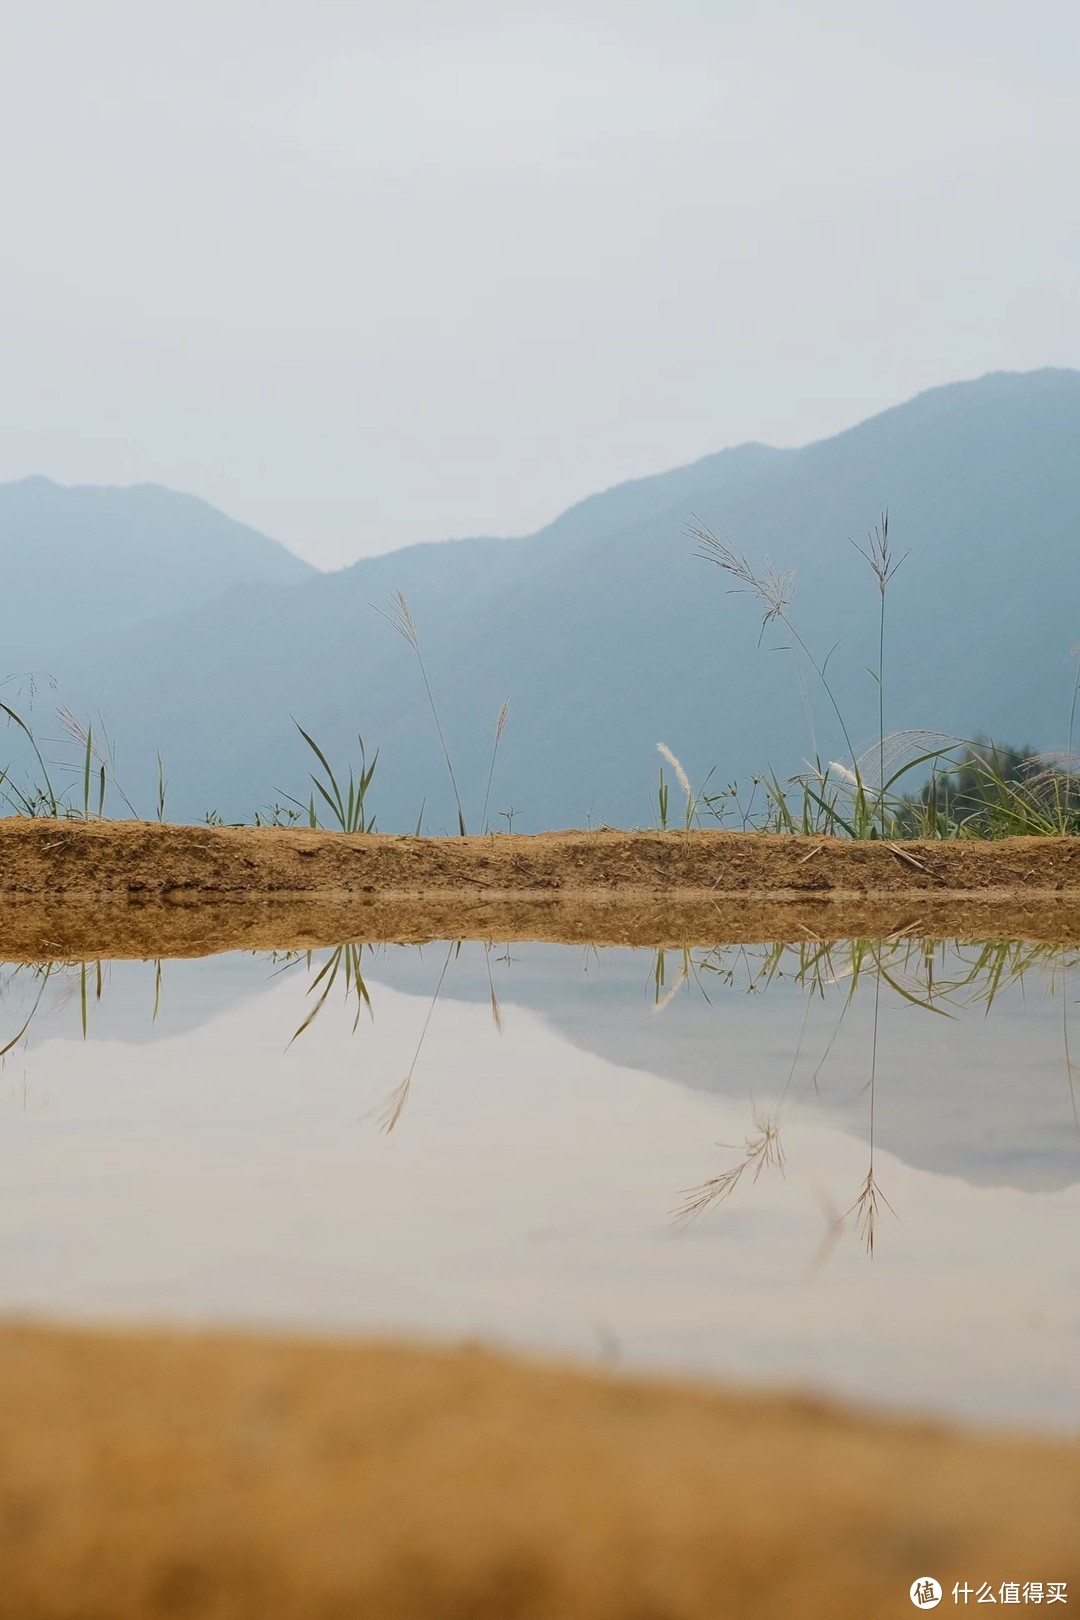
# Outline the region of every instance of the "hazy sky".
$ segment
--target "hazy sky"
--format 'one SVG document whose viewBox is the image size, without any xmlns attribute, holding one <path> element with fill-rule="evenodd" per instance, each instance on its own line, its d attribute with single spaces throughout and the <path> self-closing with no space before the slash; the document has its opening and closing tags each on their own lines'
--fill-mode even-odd
<svg viewBox="0 0 1080 1620">
<path fill-rule="evenodd" d="M 127 0 L 1 0 L 0 125 L 4 146 L 0 267 L 0 480 L 38 472 L 69 482 L 159 481 L 202 495 L 328 567 L 420 538 L 529 531 L 589 492 L 744 440 L 806 443 L 936 383 L 999 369 L 1080 364 L 1080 210 L 1076 204 L 1080 7 L 1055 0 L 801 0 L 575 0 L 575 4 L 202 0 L 167 6 Z"/>
</svg>

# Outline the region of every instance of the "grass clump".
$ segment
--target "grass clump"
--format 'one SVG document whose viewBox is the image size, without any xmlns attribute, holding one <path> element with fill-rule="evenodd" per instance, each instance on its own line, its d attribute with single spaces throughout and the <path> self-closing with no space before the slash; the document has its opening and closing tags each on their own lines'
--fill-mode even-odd
<svg viewBox="0 0 1080 1620">
<path fill-rule="evenodd" d="M 336 829 L 346 833 L 367 833 L 375 831 L 375 816 L 367 813 L 366 802 L 378 761 L 378 750 L 368 765 L 363 737 L 358 736 L 360 758 L 358 771 L 349 765 L 347 782 L 340 783 L 323 750 L 311 735 L 294 720 L 301 736 L 322 767 L 324 777 L 310 773 L 313 790 L 306 804 L 290 795 L 283 795 L 294 809 L 283 811 L 276 805 L 265 819 L 272 824 L 292 824 L 304 813 L 312 830 L 321 826 L 315 792 L 329 810 Z"/>
<path fill-rule="evenodd" d="M 15 815 L 91 821 L 105 819 L 107 794 L 110 787 L 133 816 L 138 815 L 116 777 L 115 752 L 102 725 L 96 733 L 93 724 L 84 724 L 69 710 L 59 709 L 56 713 L 65 734 L 60 744 L 78 750 L 74 763 L 47 763 L 43 748 L 29 722 L 8 704 L 0 701 L 0 715 L 8 725 L 16 728 L 26 740 L 34 763 L 18 781 L 9 766 L 0 770 L 0 799 Z M 163 819 L 165 786 L 164 771 L 159 754 L 159 819 Z M 73 777 L 68 787 L 57 787 L 56 773 L 62 771 Z"/>
<path fill-rule="evenodd" d="M 719 794 L 701 794 L 700 803 L 722 822 L 733 805 L 741 812 L 743 827 L 805 835 L 838 835 L 854 839 L 955 838 L 1080 834 L 1080 793 L 1074 771 L 1073 739 L 1080 686 L 1080 666 L 1074 683 L 1069 719 L 1069 746 L 1063 755 L 1051 755 L 948 736 L 931 731 L 886 732 L 886 610 L 888 587 L 909 554 L 897 556 L 892 547 L 887 510 L 862 545 L 852 542 L 871 570 L 878 596 L 877 667 L 867 670 L 877 687 L 878 728 L 875 743 L 861 755 L 854 749 L 846 720 L 828 675 L 829 657 L 816 659 L 791 618 L 795 572 L 780 573 L 769 562 L 759 571 L 729 542 L 698 523 L 689 528 L 701 555 L 733 579 L 732 591 L 752 594 L 764 608 L 758 643 L 771 622 L 781 623 L 786 630 L 810 730 L 814 759 L 809 768 L 784 785 L 772 771 L 755 777 L 751 805 L 759 787 L 764 790 L 765 808 L 755 816 L 740 805 L 734 784 Z M 807 663 L 824 691 L 844 739 L 849 762 L 823 761 L 815 748 L 812 716 L 800 659 Z M 904 779 L 930 766 L 929 780 L 915 793 L 902 791 Z M 666 787 L 661 778 L 662 824 L 666 825 Z"/>
<path fill-rule="evenodd" d="M 919 794 L 902 805 L 896 814 L 896 825 L 906 836 L 989 838 L 1080 834 L 1080 789 L 1071 760 L 978 738 L 963 748 L 954 763 L 946 770 L 935 770 Z"/>
</svg>

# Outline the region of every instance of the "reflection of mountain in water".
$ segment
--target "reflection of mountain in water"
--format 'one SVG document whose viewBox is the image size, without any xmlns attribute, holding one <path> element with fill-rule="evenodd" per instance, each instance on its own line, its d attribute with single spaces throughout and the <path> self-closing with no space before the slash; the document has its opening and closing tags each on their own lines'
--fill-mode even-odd
<svg viewBox="0 0 1080 1620">
<path fill-rule="evenodd" d="M 759 974 L 762 952 L 695 953 L 696 970 L 677 989 L 682 953 L 667 954 L 665 984 L 657 992 L 652 951 L 527 945 L 491 949 L 469 943 L 451 960 L 442 990 L 443 998 L 486 1003 L 494 991 L 509 1017 L 515 1005 L 533 1010 L 566 1039 L 614 1064 L 659 1074 L 691 1088 L 746 1102 L 748 1131 L 755 1113 L 816 1114 L 863 1138 L 868 1135 L 870 1059 L 876 990 L 866 970 L 847 1010 L 843 978 L 813 995 L 789 976 L 797 962 L 785 959 L 784 975 L 753 991 L 745 987 Z M 1080 1142 L 1063 1041 L 1063 1012 L 1072 1008 L 1068 981 L 1051 984 L 1045 966 L 1036 966 L 1025 982 L 1000 991 L 986 1017 L 982 1005 L 954 1005 L 952 1018 L 913 1004 L 886 984 L 881 990 L 876 1091 L 875 1144 L 913 1166 L 979 1184 L 1049 1191 L 1080 1181 Z M 270 958 L 236 955 L 165 962 L 159 987 L 153 963 L 105 964 L 98 979 L 97 967 L 54 969 L 26 1038 L 31 1046 L 50 1038 L 81 1036 L 84 992 L 90 1037 L 144 1043 L 194 1029 L 226 1009 L 283 982 Z M 379 982 L 419 997 L 434 993 L 447 950 L 385 946 L 364 954 L 377 1019 Z M 0 984 L 0 1047 L 17 1031 L 40 990 L 40 971 L 7 969 Z M 298 1025 L 313 1005 L 306 994 L 312 975 L 302 958 L 281 970 L 295 987 Z M 320 1016 L 344 1016 L 334 994 Z M 439 1039 L 437 1011 L 427 1039 Z"/>
<path fill-rule="evenodd" d="M 264 957 L 234 953 L 212 957 L 163 960 L 159 980 L 156 963 L 131 961 L 78 964 L 0 966 L 0 1049 L 8 1043 L 30 1014 L 40 992 L 39 1006 L 26 1031 L 25 1042 L 30 1049 L 52 1038 L 81 1038 L 84 997 L 87 1031 L 94 1039 L 109 1039 L 137 1045 L 187 1033 L 272 984 L 273 965 Z"/>
<path fill-rule="evenodd" d="M 713 972 L 699 975 L 709 1002 L 692 976 L 659 1012 L 655 1011 L 654 953 L 610 948 L 598 953 L 545 945 L 514 946 L 510 965 L 491 952 L 492 981 L 504 1007 L 527 1006 L 573 1043 L 615 1064 L 659 1074 L 695 1089 L 746 1101 L 748 1130 L 754 1104 L 765 1112 L 777 1105 L 795 1065 L 785 1105 L 822 1116 L 860 1136 L 867 1137 L 874 984 L 865 976 L 846 1012 L 843 980 L 807 1005 L 807 991 L 787 978 L 747 993 L 747 957 L 734 950 L 723 954 L 736 982 L 727 988 Z M 1051 1191 L 1080 1181 L 1080 1141 L 1062 1041 L 1062 1006 L 1071 1007 L 1068 983 L 1049 996 L 1046 977 L 1037 969 L 1026 985 L 1003 990 L 986 1016 L 982 1004 L 955 1008 L 953 1018 L 929 1011 L 882 987 L 875 1120 L 876 1145 L 913 1166 L 976 1184 Z M 416 994 L 431 993 L 441 962 L 436 955 L 391 951 L 373 964 L 372 979 Z M 446 977 L 443 995 L 486 1002 L 491 991 L 481 946 L 466 946 Z M 676 983 L 682 953 L 668 953 L 662 997 Z"/>
</svg>

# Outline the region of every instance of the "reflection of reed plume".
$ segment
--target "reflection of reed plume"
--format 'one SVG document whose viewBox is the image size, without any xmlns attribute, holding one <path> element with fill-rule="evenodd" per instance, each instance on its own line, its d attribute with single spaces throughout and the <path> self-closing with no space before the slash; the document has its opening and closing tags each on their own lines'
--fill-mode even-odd
<svg viewBox="0 0 1080 1620">
<path fill-rule="evenodd" d="M 869 1143 L 869 1162 L 867 1175 L 858 1197 L 840 1219 L 840 1225 L 854 1213 L 856 1232 L 865 1245 L 869 1257 L 873 1258 L 880 1201 L 895 1215 L 893 1208 L 883 1193 L 877 1188 L 874 1171 L 875 1106 L 881 981 L 883 976 L 880 970 L 875 979 L 875 993 L 869 1089 L 870 1096 Z"/>
<path fill-rule="evenodd" d="M 412 1076 L 412 1068 L 403 1081 L 388 1097 L 380 1108 L 374 1114 L 380 1129 L 388 1135 L 395 1127 L 404 1109 L 410 1091 Z"/>
<path fill-rule="evenodd" d="M 450 944 L 408 1071 L 403 1081 L 389 1095 L 378 1109 L 373 1111 L 382 1131 L 387 1134 L 393 1131 L 403 1112 L 408 1099 L 415 1069 L 451 958 L 460 949 L 461 940 Z"/>
<path fill-rule="evenodd" d="M 879 1199 L 895 1216 L 895 1211 L 885 1196 L 876 1185 L 871 1154 L 871 1164 L 863 1186 L 856 1200 L 836 1223 L 839 1228 L 850 1215 L 855 1215 L 855 1230 L 872 1258 L 874 1252 L 876 1228 L 879 1212 Z"/>
<path fill-rule="evenodd" d="M 1062 1030 L 1066 1077 L 1074 1125 L 1080 1128 L 1080 1116 L 1078 1112 L 1075 1085 L 1076 1066 L 1071 1057 L 1068 1021 L 1068 1001 L 1066 981 L 1067 961 L 1065 950 L 1063 948 L 1061 953 L 1062 1011 Z"/>
<path fill-rule="evenodd" d="M 684 950 L 681 968 L 673 984 L 665 990 L 666 978 L 666 952 L 661 948 L 655 952 L 653 977 L 654 991 L 653 1010 L 658 1013 L 668 1006 L 689 977 L 689 967 L 690 953 Z"/>
<path fill-rule="evenodd" d="M 653 1012 L 661 1012 L 670 1004 L 684 984 L 692 977 L 705 1001 L 709 1004 L 710 998 L 706 990 L 690 947 L 684 944 L 680 949 L 681 963 L 677 977 L 670 987 L 666 989 L 666 960 L 667 952 L 662 946 L 655 951 L 652 979 L 654 989 Z M 703 960 L 702 967 L 707 967 L 707 962 Z"/>
<path fill-rule="evenodd" d="M 742 1159 L 732 1167 L 695 1188 L 686 1190 L 682 1204 L 673 1212 L 677 1220 L 688 1221 L 695 1219 L 712 1206 L 725 1200 L 731 1195 L 747 1170 L 752 1169 L 755 1184 L 765 1168 L 778 1169 L 783 1176 L 786 1162 L 778 1128 L 768 1117 L 754 1116 L 755 1131 L 745 1139 Z"/>
</svg>

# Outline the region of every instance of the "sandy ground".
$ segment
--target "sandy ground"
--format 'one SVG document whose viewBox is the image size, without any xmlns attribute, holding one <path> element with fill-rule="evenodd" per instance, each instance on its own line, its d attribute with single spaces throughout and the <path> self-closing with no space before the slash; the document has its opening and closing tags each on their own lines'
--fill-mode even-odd
<svg viewBox="0 0 1080 1620">
<path fill-rule="evenodd" d="M 229 949 L 285 948 L 357 940 L 415 941 L 434 938 L 535 939 L 666 945 L 914 933 L 968 938 L 1009 937 L 1071 941 L 1080 938 L 1080 838 L 895 844 L 724 832 L 636 833 L 605 831 L 431 839 L 336 834 L 295 829 L 203 828 L 124 822 L 83 823 L 0 818 L 0 955 L 10 959 L 181 955 Z"/>
<path fill-rule="evenodd" d="M 855 1620 L 910 1614 L 909 1584 L 932 1574 L 951 1592 L 954 1582 L 1067 1581 L 1073 1605 L 1080 1595 L 1080 1445 L 962 1437 L 938 1428 L 855 1415 L 801 1398 L 759 1398 L 531 1364 L 468 1348 L 445 1351 L 400 1346 L 149 1334 L 110 1335 L 11 1326 L 0 1333 L 0 1620 L 120 1620 L 187 1615 L 224 1620 L 717 1620 L 718 1616 Z"/>
</svg>

